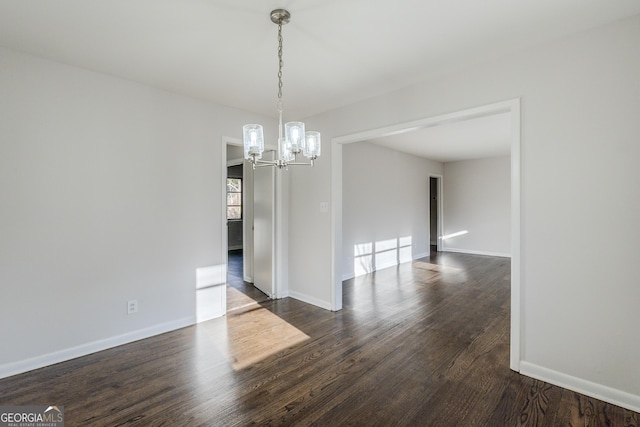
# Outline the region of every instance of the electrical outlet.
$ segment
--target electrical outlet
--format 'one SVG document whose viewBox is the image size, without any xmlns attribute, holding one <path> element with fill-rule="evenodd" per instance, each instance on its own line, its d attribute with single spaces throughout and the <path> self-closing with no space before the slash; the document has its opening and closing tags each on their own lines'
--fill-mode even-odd
<svg viewBox="0 0 640 427">
<path fill-rule="evenodd" d="M 127 314 L 132 314 L 137 313 L 138 309 L 138 301 L 136 300 L 129 300 L 127 304 Z"/>
</svg>

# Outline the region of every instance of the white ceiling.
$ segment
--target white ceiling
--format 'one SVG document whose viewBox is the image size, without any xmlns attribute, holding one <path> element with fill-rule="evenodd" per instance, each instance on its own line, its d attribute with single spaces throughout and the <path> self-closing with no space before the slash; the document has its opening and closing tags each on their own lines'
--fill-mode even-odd
<svg viewBox="0 0 640 427">
<path fill-rule="evenodd" d="M 434 76 L 519 51 L 576 32 L 640 13 L 640 0 L 455 0 L 444 2 L 433 0 L 397 0 L 393 3 L 377 0 L 196 0 L 0 0 L 0 45 L 88 69 L 117 76 L 175 92 L 266 115 L 275 115 L 277 59 L 276 26 L 268 19 L 271 9 L 284 7 L 292 13 L 292 22 L 284 27 L 284 79 L 285 119 L 299 119 L 403 87 Z M 443 162 L 509 154 L 510 128 L 508 114 L 497 114 L 376 139 L 371 141 L 397 150 Z"/>
<path fill-rule="evenodd" d="M 291 10 L 292 22 L 284 27 L 284 90 L 286 119 L 303 118 L 415 83 L 436 75 L 466 67 L 625 17 L 640 14 L 640 0 L 394 0 L 146 0 L 0 0 L 0 45 L 187 95 L 263 114 L 275 115 L 277 59 L 276 26 L 268 19 L 271 9 L 282 7 Z"/>
<path fill-rule="evenodd" d="M 370 142 L 410 154 L 445 163 L 454 161 L 510 155 L 511 133 L 511 113 L 500 113 L 453 122 L 449 122 L 421 129 L 368 140 Z"/>
</svg>

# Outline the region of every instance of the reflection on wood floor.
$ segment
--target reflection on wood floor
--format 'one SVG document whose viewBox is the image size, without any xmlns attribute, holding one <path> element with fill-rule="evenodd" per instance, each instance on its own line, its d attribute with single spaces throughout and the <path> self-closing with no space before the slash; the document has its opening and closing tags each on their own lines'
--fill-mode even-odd
<svg viewBox="0 0 640 427">
<path fill-rule="evenodd" d="M 68 426 L 243 426 L 247 425 L 326 426 L 358 425 L 369 426 L 638 426 L 639 414 L 509 371 L 509 259 L 440 253 L 431 257 L 344 282 L 344 310 L 334 313 L 291 299 L 257 301 L 232 310 L 224 317 L 0 381 L 0 405 L 64 404 Z"/>
</svg>

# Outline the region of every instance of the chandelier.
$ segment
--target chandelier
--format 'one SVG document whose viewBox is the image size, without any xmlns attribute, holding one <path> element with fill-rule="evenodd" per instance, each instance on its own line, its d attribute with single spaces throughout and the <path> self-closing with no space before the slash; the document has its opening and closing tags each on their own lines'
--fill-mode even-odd
<svg viewBox="0 0 640 427">
<path fill-rule="evenodd" d="M 279 119 L 278 130 L 277 160 L 262 160 L 262 155 L 264 151 L 264 138 L 262 125 L 256 124 L 248 124 L 243 126 L 244 157 L 253 164 L 253 168 L 264 166 L 273 166 L 281 169 L 293 165 L 304 165 L 313 166 L 316 158 L 320 156 L 321 146 L 321 139 L 320 132 L 314 131 L 305 131 L 305 123 L 296 121 L 288 122 L 283 125 L 282 78 L 283 58 L 283 49 L 282 26 L 290 21 L 290 13 L 282 8 L 271 11 L 271 21 L 278 25 L 278 98 L 277 107 Z M 300 153 L 307 158 L 308 162 L 299 162 L 297 158 Z"/>
</svg>

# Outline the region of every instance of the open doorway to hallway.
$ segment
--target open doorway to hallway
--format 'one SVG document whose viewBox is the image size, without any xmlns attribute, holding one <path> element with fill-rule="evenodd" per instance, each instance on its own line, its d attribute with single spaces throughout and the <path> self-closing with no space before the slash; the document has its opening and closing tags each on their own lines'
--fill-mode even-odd
<svg viewBox="0 0 640 427">
<path fill-rule="evenodd" d="M 243 155 L 243 146 L 227 143 L 226 148 L 227 160 L 226 187 L 226 208 L 227 270 L 227 313 L 234 311 L 239 308 L 267 300 L 267 296 L 253 285 L 253 270 L 252 266 L 253 254 L 253 241 L 252 237 L 253 223 L 253 175 L 250 170 L 245 170 Z"/>
<path fill-rule="evenodd" d="M 436 175 L 431 175 L 429 178 L 429 212 L 430 246 L 430 252 L 437 252 L 442 250 L 440 237 L 442 233 L 442 217 L 441 213 L 442 209 L 442 199 L 441 195 L 442 183 L 442 176 Z"/>
</svg>

